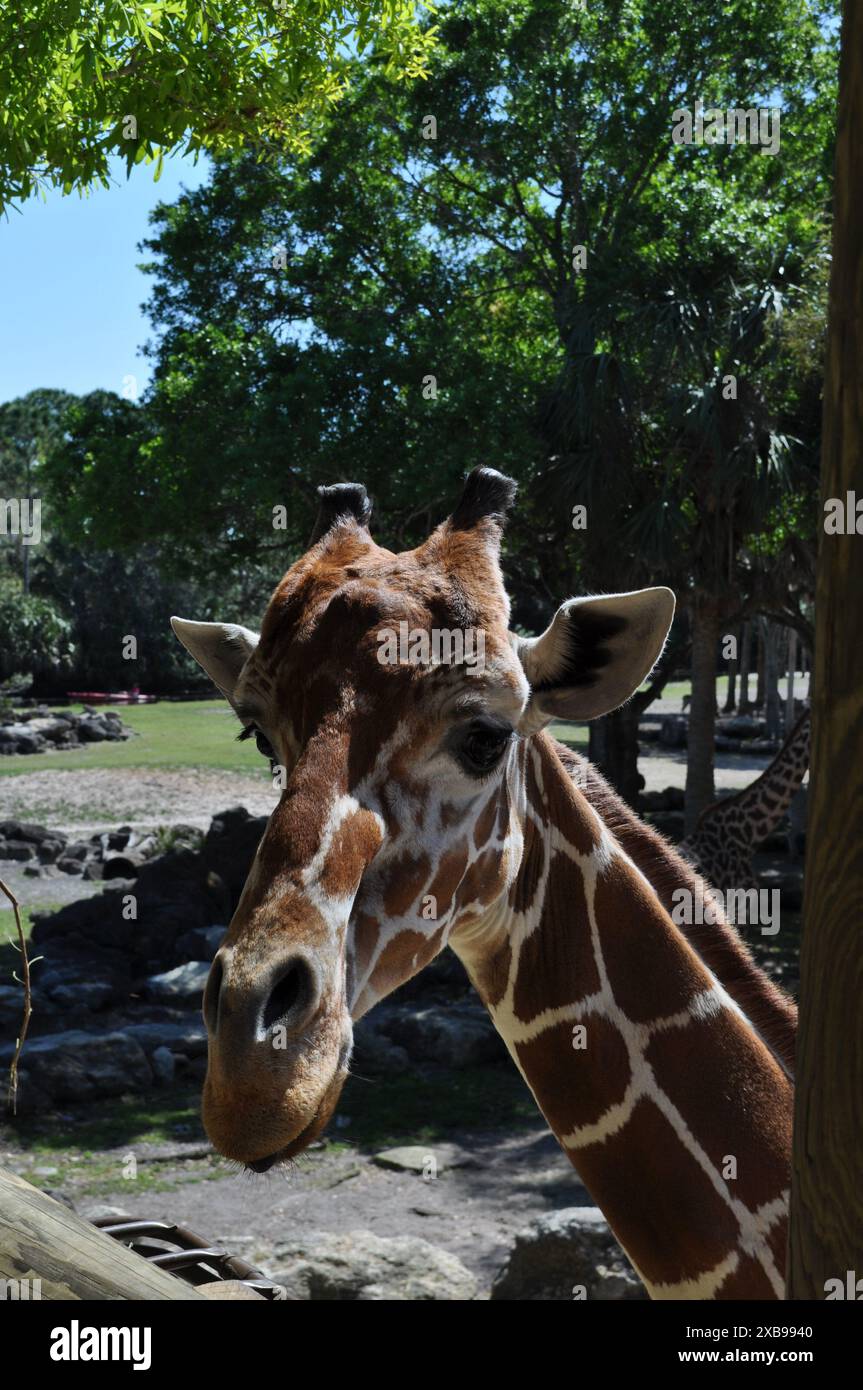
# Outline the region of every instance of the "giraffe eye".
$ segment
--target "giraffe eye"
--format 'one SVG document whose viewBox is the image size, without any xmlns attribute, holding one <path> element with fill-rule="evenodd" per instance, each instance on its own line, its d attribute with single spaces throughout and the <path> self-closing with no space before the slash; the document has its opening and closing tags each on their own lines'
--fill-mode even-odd
<svg viewBox="0 0 863 1390">
<path fill-rule="evenodd" d="M 267 739 L 260 731 L 256 731 L 255 736 L 256 747 L 261 754 L 271 762 L 275 762 L 275 754 L 270 743 Z"/>
<path fill-rule="evenodd" d="M 237 737 L 240 742 L 251 738 L 255 739 L 256 746 L 259 752 L 273 764 L 276 760 L 276 756 L 270 742 L 255 724 L 248 724 Z"/>
<path fill-rule="evenodd" d="M 501 759 L 512 737 L 512 729 L 496 724 L 479 723 L 470 726 L 462 738 L 457 749 L 459 759 L 465 771 L 472 775 L 482 775 L 492 771 Z"/>
</svg>

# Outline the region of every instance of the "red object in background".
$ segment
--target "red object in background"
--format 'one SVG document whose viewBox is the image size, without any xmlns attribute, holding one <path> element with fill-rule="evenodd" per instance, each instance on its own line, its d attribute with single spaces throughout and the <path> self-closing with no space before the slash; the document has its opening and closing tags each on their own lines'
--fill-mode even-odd
<svg viewBox="0 0 863 1390">
<path fill-rule="evenodd" d="M 157 702 L 158 696 L 141 694 L 137 686 L 130 691 L 109 693 L 103 692 L 77 692 L 67 691 L 67 698 L 89 704 L 123 703 L 127 704 L 148 703 Z"/>
</svg>

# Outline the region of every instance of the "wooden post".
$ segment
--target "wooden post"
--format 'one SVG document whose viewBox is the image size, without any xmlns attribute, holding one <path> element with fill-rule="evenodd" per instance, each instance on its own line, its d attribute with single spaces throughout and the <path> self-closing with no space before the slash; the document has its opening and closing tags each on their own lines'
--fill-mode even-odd
<svg viewBox="0 0 863 1390">
<path fill-rule="evenodd" d="M 863 754 L 863 647 L 859 628 L 863 594 L 863 537 L 853 525 L 842 534 L 824 533 L 824 501 L 863 495 L 863 220 L 860 197 L 863 180 L 863 3 L 846 0 L 843 16 L 834 197 L 833 249 L 822 439 L 822 508 L 816 594 L 816 641 L 811 685 L 813 721 L 809 824 L 801 966 L 801 1002 L 793 1158 L 788 1293 L 794 1299 L 825 1299 L 827 1281 L 863 1278 L 863 966 L 860 908 L 863 900 L 863 796 L 859 793 Z"/>
<path fill-rule="evenodd" d="M 191 1285 L 153 1265 L 21 1178 L 0 1168 L 0 1281 L 29 1281 L 27 1297 L 33 1297 L 33 1281 L 39 1280 L 41 1300 L 59 1301 L 82 1300 L 196 1300 L 204 1297 Z"/>
</svg>

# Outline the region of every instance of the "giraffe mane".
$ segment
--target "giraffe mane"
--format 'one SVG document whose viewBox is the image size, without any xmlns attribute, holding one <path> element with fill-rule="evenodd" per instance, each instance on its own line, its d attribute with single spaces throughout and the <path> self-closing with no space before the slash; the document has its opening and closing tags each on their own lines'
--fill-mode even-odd
<svg viewBox="0 0 863 1390">
<path fill-rule="evenodd" d="M 790 1075 L 794 1074 L 797 1010 L 792 1000 L 757 966 L 739 935 L 727 921 L 721 904 L 708 884 L 659 832 L 644 823 L 609 785 L 592 764 L 555 739 L 554 747 L 567 773 L 576 780 L 580 790 L 652 886 L 663 905 L 671 912 L 671 893 L 684 886 L 694 895 L 700 888 L 716 915 L 716 923 L 682 927 L 689 943 L 743 1012 Z"/>
</svg>

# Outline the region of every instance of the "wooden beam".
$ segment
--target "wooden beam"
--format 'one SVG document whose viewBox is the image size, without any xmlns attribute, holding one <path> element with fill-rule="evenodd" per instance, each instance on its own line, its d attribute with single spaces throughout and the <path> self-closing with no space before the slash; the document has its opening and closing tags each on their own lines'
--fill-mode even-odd
<svg viewBox="0 0 863 1390">
<path fill-rule="evenodd" d="M 191 1285 L 153 1265 L 21 1178 L 0 1168 L 0 1280 L 41 1280 L 41 1299 L 51 1301 L 88 1300 L 198 1300 L 203 1296 Z"/>
</svg>

